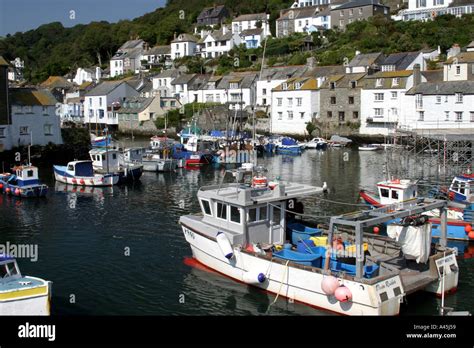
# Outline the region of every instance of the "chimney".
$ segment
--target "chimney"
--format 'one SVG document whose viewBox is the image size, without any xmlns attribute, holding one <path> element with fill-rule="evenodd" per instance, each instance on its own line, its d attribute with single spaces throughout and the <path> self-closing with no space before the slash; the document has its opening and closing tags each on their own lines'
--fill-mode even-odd
<svg viewBox="0 0 474 348">
<path fill-rule="evenodd" d="M 174 40 L 176 40 L 177 34 L 178 33 L 174 32 Z"/>
<path fill-rule="evenodd" d="M 224 24 L 222 27 L 222 32 L 224 36 L 227 32 L 227 28 Z"/>
<path fill-rule="evenodd" d="M 306 61 L 306 66 L 310 68 L 314 68 L 316 65 L 316 61 L 315 57 L 308 57 Z"/>
<path fill-rule="evenodd" d="M 101 78 L 101 69 L 100 67 L 96 67 L 95 75 L 96 81 L 99 81 Z"/>
<path fill-rule="evenodd" d="M 461 51 L 459 44 L 453 44 L 453 46 L 448 50 L 447 55 L 447 59 L 457 56 Z"/>
<path fill-rule="evenodd" d="M 421 77 L 420 64 L 415 64 L 413 68 L 413 86 L 418 86 L 421 82 Z"/>
</svg>

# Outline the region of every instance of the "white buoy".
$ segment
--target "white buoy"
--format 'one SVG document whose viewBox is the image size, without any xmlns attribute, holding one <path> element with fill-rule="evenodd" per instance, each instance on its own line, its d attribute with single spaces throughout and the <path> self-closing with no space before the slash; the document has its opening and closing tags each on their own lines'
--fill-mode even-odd
<svg viewBox="0 0 474 348">
<path fill-rule="evenodd" d="M 222 253 L 227 259 L 231 259 L 233 256 L 233 249 L 231 244 L 226 235 L 222 232 L 218 232 L 217 237 L 216 235 L 216 240 Z"/>
<path fill-rule="evenodd" d="M 259 272 L 248 271 L 243 273 L 243 281 L 248 284 L 259 284 L 263 283 L 266 279 L 265 273 Z"/>
</svg>

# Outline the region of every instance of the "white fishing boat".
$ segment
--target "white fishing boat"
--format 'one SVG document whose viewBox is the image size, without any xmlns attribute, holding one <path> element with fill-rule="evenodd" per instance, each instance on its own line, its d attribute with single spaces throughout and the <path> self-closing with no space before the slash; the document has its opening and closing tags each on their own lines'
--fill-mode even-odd
<svg viewBox="0 0 474 348">
<path fill-rule="evenodd" d="M 148 153 L 143 156 L 142 161 L 144 171 L 159 172 L 167 172 L 172 171 L 176 169 L 178 164 L 176 159 L 169 158 L 161 152 L 162 153 Z"/>
<path fill-rule="evenodd" d="M 327 148 L 328 144 L 328 143 L 325 139 L 321 138 L 313 138 L 313 139 L 307 142 L 306 144 L 306 148 L 311 149 L 320 149 L 322 150 Z"/>
<path fill-rule="evenodd" d="M 381 149 L 383 148 L 375 144 L 363 144 L 363 145 L 358 147 L 358 150 L 361 151 L 376 151 Z"/>
<path fill-rule="evenodd" d="M 143 165 L 139 163 L 135 163 L 125 160 L 125 156 L 118 150 L 114 148 L 109 149 L 107 148 L 93 148 L 89 153 L 95 173 L 104 174 L 111 173 L 115 173 L 119 175 L 119 182 L 123 183 L 127 182 L 138 181 L 142 175 L 143 171 Z"/>
<path fill-rule="evenodd" d="M 118 184 L 119 180 L 119 174 L 115 173 L 103 174 L 98 174 L 94 173 L 94 169 L 91 160 L 84 160 L 82 161 L 75 161 L 69 162 L 67 166 L 54 165 L 53 168 L 56 181 L 72 185 L 87 186 L 110 186 Z"/>
<path fill-rule="evenodd" d="M 0 255 L 0 315 L 31 316 L 45 316 L 50 315 L 50 306 L 52 282 L 34 277 L 22 275 L 15 258 L 5 255 Z"/>
<path fill-rule="evenodd" d="M 302 184 L 277 181 L 269 182 L 260 168 L 249 166 L 230 172 L 237 182 L 201 187 L 197 194 L 202 214 L 181 216 L 180 222 L 186 240 L 190 245 L 193 256 L 197 261 L 218 272 L 241 282 L 249 284 L 286 298 L 345 315 L 398 315 L 403 297 L 413 292 L 422 290 L 439 293 L 457 288 L 458 269 L 453 250 L 439 244 L 423 264 L 412 267 L 411 261 L 403 259 L 402 247 L 395 241 L 387 237 L 363 234 L 363 229 L 399 217 L 407 216 L 435 209 L 441 209 L 444 222 L 446 202 L 439 200 L 426 201 L 418 200 L 391 207 L 332 217 L 328 231 L 313 231 L 319 241 L 327 240 L 318 246 L 310 247 L 306 227 L 299 233 L 297 228 L 287 235 L 287 228 L 295 228 L 289 221 L 288 210 L 294 205 L 297 198 L 323 192 L 322 188 Z M 355 235 L 350 237 L 335 229 L 336 224 L 340 227 L 351 227 Z M 442 291 L 440 283 L 443 278 L 445 283 Z M 354 264 L 344 260 L 350 257 Z M 446 242 L 445 233 L 441 241 Z M 289 245 L 288 240 L 292 240 L 293 246 Z M 292 246 L 291 250 L 282 246 Z M 370 258 L 364 251 L 370 252 Z"/>
</svg>

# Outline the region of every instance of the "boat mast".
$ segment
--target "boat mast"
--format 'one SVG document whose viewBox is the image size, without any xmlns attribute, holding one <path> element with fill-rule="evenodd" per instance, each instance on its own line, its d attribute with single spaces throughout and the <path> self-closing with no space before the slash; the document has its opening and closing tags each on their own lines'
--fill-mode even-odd
<svg viewBox="0 0 474 348">
<path fill-rule="evenodd" d="M 31 148 L 33 142 L 33 138 L 32 131 L 30 131 L 30 145 L 28 147 L 28 165 L 31 165 L 31 152 L 30 148 Z"/>
</svg>

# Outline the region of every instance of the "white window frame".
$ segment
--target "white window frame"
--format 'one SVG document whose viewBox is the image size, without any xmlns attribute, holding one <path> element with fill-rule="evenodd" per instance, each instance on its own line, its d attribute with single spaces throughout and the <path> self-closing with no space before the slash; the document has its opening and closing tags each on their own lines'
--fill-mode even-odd
<svg viewBox="0 0 474 348">
<path fill-rule="evenodd" d="M 210 201 L 211 200 L 205 199 L 200 199 L 201 208 L 203 212 L 203 214 L 207 216 L 211 216 L 212 218 L 213 214 L 212 205 Z M 207 214 L 205 211 L 203 203 L 202 203 L 203 201 L 207 202 L 209 204 L 209 208 L 211 212 L 211 214 Z"/>
<path fill-rule="evenodd" d="M 384 100 L 384 93 L 374 93 L 374 101 L 377 102 L 383 102 Z"/>
</svg>

